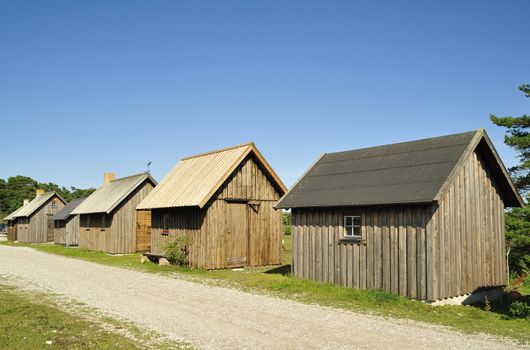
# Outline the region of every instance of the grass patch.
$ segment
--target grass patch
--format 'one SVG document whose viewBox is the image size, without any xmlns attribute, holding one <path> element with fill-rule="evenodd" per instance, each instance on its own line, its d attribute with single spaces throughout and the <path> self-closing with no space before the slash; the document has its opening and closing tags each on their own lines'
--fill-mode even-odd
<svg viewBox="0 0 530 350">
<path fill-rule="evenodd" d="M 285 236 L 285 246 L 287 250 L 284 259 L 284 265 L 277 267 L 246 268 L 241 271 L 223 270 L 206 271 L 201 269 L 192 269 L 175 266 L 159 266 L 153 263 L 140 264 L 140 254 L 113 256 L 104 253 L 47 244 L 28 244 L 8 242 L 0 243 L 11 246 L 28 246 L 41 251 L 118 267 L 159 274 L 185 276 L 199 282 L 219 285 L 291 299 L 306 303 L 312 303 L 380 316 L 401 318 L 448 326 L 461 331 L 471 333 L 484 333 L 511 338 L 524 343 L 530 342 L 530 319 L 512 319 L 494 308 L 491 313 L 472 306 L 444 306 L 432 307 L 419 302 L 381 291 L 367 291 L 341 287 L 292 278 L 290 274 L 290 236 Z"/>
<path fill-rule="evenodd" d="M 142 349 L 131 340 L 122 335 L 105 330 L 98 324 L 75 317 L 55 307 L 38 302 L 36 297 L 29 294 L 20 292 L 0 284 L 0 323 L 2 327 L 0 334 L 1 349 L 64 349 L 68 348 L 85 349 Z M 46 343 L 52 341 L 51 345 Z"/>
</svg>

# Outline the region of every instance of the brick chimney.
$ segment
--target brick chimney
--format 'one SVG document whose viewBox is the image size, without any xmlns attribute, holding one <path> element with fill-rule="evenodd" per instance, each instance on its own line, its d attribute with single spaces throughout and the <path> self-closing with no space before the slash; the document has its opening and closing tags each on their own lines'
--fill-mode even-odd
<svg viewBox="0 0 530 350">
<path fill-rule="evenodd" d="M 36 192 L 36 197 L 45 193 L 46 192 L 42 189 L 37 189 Z"/>
<path fill-rule="evenodd" d="M 115 173 L 110 173 L 110 172 L 108 173 L 104 173 L 104 181 L 103 183 L 105 184 L 110 182 L 116 179 Z"/>
<path fill-rule="evenodd" d="M 28 203 L 29 205 L 30 200 L 28 199 L 24 199 L 23 202 L 23 206 L 27 205 Z"/>
</svg>

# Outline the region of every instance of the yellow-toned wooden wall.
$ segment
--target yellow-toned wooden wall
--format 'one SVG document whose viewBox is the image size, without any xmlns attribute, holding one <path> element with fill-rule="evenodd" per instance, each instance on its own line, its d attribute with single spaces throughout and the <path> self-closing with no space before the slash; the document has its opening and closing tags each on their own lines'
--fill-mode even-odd
<svg viewBox="0 0 530 350">
<path fill-rule="evenodd" d="M 226 234 L 229 224 L 227 220 L 227 209 L 232 201 L 247 203 L 248 246 L 247 261 L 245 265 L 255 266 L 280 264 L 282 257 L 282 211 L 273 209 L 275 202 L 280 199 L 280 194 L 256 162 L 253 156 L 249 155 L 238 167 L 226 181 L 203 209 L 196 207 L 185 208 L 153 209 L 152 214 L 151 249 L 154 254 L 165 255 L 165 245 L 180 235 L 187 235 L 192 243 L 190 249 L 190 266 L 209 269 L 227 268 L 226 243 Z M 163 232 L 162 219 L 164 214 L 169 215 L 169 223 L 167 235 Z"/>
</svg>

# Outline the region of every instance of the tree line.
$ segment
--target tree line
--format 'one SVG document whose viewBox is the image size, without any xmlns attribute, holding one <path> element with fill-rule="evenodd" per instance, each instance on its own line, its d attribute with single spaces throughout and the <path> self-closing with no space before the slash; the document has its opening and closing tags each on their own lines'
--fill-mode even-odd
<svg viewBox="0 0 530 350">
<path fill-rule="evenodd" d="M 52 183 L 41 183 L 29 177 L 18 175 L 10 177 L 6 180 L 0 178 L 0 220 L 23 205 L 24 198 L 31 200 L 35 197 L 37 189 L 44 189 L 46 192 L 53 191 L 60 195 L 65 200 L 68 202 L 74 199 L 88 196 L 96 190 L 94 188 L 84 189 L 73 187 L 68 188 Z"/>
</svg>

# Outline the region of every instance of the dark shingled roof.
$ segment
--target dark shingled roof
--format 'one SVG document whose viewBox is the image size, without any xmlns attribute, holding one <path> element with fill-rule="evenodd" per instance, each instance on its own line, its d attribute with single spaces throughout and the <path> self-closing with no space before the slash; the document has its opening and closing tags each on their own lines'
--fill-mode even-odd
<svg viewBox="0 0 530 350">
<path fill-rule="evenodd" d="M 79 198 L 74 200 L 73 200 L 60 210 L 54 215 L 53 220 L 66 220 L 71 216 L 71 212 L 82 203 L 85 199 L 86 198 Z"/>
<path fill-rule="evenodd" d="M 342 152 L 324 154 L 279 202 L 276 208 L 377 205 L 433 202 L 442 187 L 476 135 L 481 136 L 486 134 L 482 130 L 445 136 Z"/>
</svg>

